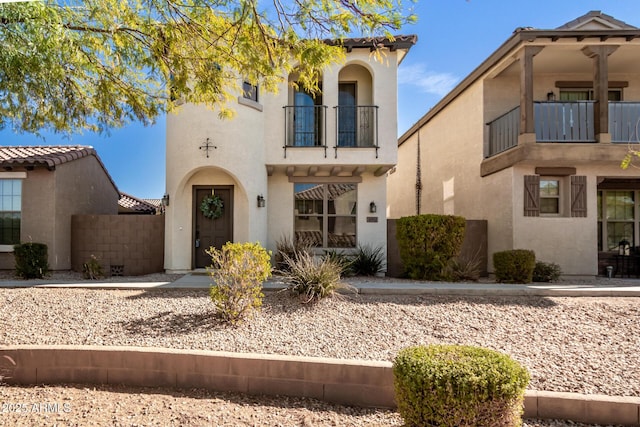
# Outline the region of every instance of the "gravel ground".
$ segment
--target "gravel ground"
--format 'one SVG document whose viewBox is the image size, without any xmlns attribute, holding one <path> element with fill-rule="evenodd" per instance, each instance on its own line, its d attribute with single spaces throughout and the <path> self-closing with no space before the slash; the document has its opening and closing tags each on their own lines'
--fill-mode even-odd
<svg viewBox="0 0 640 427">
<path fill-rule="evenodd" d="M 141 291 L 25 288 L 21 289 L 0 289 L 0 344 L 71 344 L 148 346 L 380 360 L 392 360 L 399 349 L 414 344 L 451 343 L 479 345 L 507 353 L 527 366 L 533 377 L 529 389 L 640 397 L 640 298 L 459 297 L 435 296 L 352 296 L 324 300 L 315 305 L 302 305 L 284 293 L 267 293 L 262 311 L 249 321 L 235 327 L 222 326 L 215 318 L 206 290 L 157 290 Z M 68 400 L 72 408 L 70 413 L 44 414 L 11 414 L 9 425 L 37 425 L 41 423 L 63 425 L 86 425 L 88 421 L 116 425 L 401 425 L 397 413 L 346 408 L 308 400 L 287 398 L 262 398 L 197 391 L 122 389 L 115 387 L 92 389 L 69 387 L 26 388 L 4 387 L 0 389 L 0 403 L 57 402 L 61 405 Z M 574 423 L 528 421 L 528 427 L 578 425 Z"/>
</svg>

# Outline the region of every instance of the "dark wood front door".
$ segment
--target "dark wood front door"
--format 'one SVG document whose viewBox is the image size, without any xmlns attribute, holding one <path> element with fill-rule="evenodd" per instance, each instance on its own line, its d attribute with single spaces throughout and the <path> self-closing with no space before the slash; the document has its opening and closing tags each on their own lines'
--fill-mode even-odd
<svg viewBox="0 0 640 427">
<path fill-rule="evenodd" d="M 233 186 L 209 186 L 207 187 L 199 186 L 194 188 L 194 268 L 204 268 L 211 265 L 211 258 L 205 251 L 212 247 L 219 249 L 225 244 L 233 239 Z M 200 207 L 204 198 L 212 194 L 212 189 L 214 194 L 220 197 L 223 202 L 223 212 L 222 216 L 216 219 L 211 219 L 204 216 Z"/>
</svg>

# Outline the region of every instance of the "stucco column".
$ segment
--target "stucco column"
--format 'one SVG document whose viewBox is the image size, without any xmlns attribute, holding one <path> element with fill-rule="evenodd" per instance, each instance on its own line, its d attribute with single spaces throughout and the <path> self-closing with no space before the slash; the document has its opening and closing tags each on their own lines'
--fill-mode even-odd
<svg viewBox="0 0 640 427">
<path fill-rule="evenodd" d="M 619 46 L 607 45 L 597 45 L 595 46 L 586 46 L 581 50 L 585 55 L 593 59 L 593 81 L 595 102 L 594 107 L 594 131 L 597 141 L 601 143 L 611 143 L 611 138 L 609 128 L 608 93 L 609 89 L 608 84 L 608 56 L 615 52 Z"/>
<path fill-rule="evenodd" d="M 533 81 L 534 77 L 533 68 L 533 57 L 540 52 L 543 48 L 542 46 L 526 46 L 519 52 L 518 56 L 520 67 L 520 128 L 518 144 L 535 142 L 535 132 L 533 94 Z"/>
</svg>

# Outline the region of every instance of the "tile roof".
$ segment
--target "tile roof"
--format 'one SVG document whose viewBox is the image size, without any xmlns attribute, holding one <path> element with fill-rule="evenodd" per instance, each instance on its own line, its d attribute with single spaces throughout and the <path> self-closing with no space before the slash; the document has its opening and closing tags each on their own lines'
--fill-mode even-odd
<svg viewBox="0 0 640 427">
<path fill-rule="evenodd" d="M 295 194 L 295 200 L 322 200 L 324 197 L 324 185 L 320 184 L 304 190 L 300 191 Z M 347 192 L 355 190 L 352 184 L 328 184 L 328 190 L 329 194 L 328 195 L 329 200 L 333 200 Z"/>
<path fill-rule="evenodd" d="M 386 37 L 376 37 L 346 38 L 342 40 L 336 39 L 328 39 L 324 40 L 325 43 L 334 46 L 344 46 L 349 51 L 354 48 L 364 48 L 371 49 L 381 47 L 386 47 L 393 51 L 397 49 L 409 49 L 417 43 L 418 35 L 397 35 L 392 38 Z"/>
<path fill-rule="evenodd" d="M 19 167 L 29 168 L 44 167 L 51 171 L 59 165 L 90 156 L 94 156 L 117 192 L 117 187 L 98 155 L 94 148 L 90 146 L 67 146 L 62 145 L 58 146 L 0 146 L 0 167 L 9 170 Z"/>
<path fill-rule="evenodd" d="M 146 200 L 140 199 L 125 193 L 120 192 L 120 198 L 118 202 L 118 206 L 128 211 L 132 211 L 136 213 L 140 213 L 155 214 L 160 207 L 160 199 L 154 199 L 159 201 L 157 206 L 153 203 Z"/>
<path fill-rule="evenodd" d="M 611 26 L 612 29 L 639 29 L 623 21 L 617 19 L 612 16 L 605 14 L 600 11 L 591 11 L 586 14 L 566 23 L 556 29 L 562 30 L 567 29 L 574 29 L 591 21 L 598 19 L 607 23 Z"/>
</svg>

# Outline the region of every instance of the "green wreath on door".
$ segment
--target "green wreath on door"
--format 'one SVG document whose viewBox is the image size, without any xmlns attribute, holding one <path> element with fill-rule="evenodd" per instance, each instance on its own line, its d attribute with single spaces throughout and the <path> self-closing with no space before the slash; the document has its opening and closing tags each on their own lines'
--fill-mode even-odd
<svg viewBox="0 0 640 427">
<path fill-rule="evenodd" d="M 219 196 L 215 195 L 205 196 L 200 206 L 200 210 L 206 218 L 213 219 L 218 219 L 223 215 L 223 211 L 224 205 L 223 200 Z"/>
</svg>

